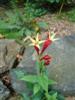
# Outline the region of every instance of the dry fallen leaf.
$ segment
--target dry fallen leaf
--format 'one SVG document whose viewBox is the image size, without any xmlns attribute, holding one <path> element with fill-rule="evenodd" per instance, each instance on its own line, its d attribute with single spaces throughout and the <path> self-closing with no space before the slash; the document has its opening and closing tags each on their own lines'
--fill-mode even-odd
<svg viewBox="0 0 75 100">
<path fill-rule="evenodd" d="M 23 57 L 23 56 L 19 54 L 17 54 L 16 57 L 18 60 L 19 62 Z"/>
<path fill-rule="evenodd" d="M 6 37 L 4 35 L 0 34 L 0 39 L 4 39 Z"/>
</svg>

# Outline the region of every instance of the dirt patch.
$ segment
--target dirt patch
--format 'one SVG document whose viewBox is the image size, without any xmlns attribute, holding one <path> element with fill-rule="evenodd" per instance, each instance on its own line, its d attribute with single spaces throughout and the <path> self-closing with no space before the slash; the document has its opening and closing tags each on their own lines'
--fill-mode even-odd
<svg viewBox="0 0 75 100">
<path fill-rule="evenodd" d="M 42 21 L 47 22 L 49 26 L 47 27 L 51 30 L 56 30 L 59 35 L 60 33 L 61 37 L 62 35 L 66 35 L 75 34 L 75 23 L 73 22 L 71 22 L 65 19 L 59 19 L 57 18 L 57 14 L 49 14 L 51 13 L 47 14 L 39 18 L 37 18 L 37 21 Z"/>
<path fill-rule="evenodd" d="M 75 97 L 67 97 L 66 100 L 75 100 Z"/>
</svg>

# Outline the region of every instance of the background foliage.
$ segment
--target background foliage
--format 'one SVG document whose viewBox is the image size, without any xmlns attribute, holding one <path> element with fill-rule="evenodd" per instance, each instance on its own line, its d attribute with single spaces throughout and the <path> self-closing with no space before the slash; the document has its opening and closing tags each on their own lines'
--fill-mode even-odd
<svg viewBox="0 0 75 100">
<path fill-rule="evenodd" d="M 35 8 L 37 7 L 35 5 L 28 2 L 25 3 L 23 8 L 21 9 L 17 6 L 15 2 L 11 2 L 12 6 L 10 10 L 6 11 L 5 14 L 6 17 L 3 19 L 4 18 L 0 19 L 0 32 L 3 34 L 5 34 L 5 36 L 10 38 L 23 37 L 29 35 L 35 35 L 38 31 L 39 33 L 41 28 L 45 28 L 47 25 L 47 24 L 43 22 L 44 23 L 40 22 L 42 23 L 36 21 L 35 18 L 39 16 L 41 14 L 46 13 L 40 10 L 42 9 Z"/>
</svg>

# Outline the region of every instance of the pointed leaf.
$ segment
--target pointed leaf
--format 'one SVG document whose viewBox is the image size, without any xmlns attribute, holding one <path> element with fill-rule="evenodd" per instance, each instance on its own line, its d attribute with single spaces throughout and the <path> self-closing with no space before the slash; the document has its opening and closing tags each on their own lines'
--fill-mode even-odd
<svg viewBox="0 0 75 100">
<path fill-rule="evenodd" d="M 43 90 L 48 91 L 48 77 L 45 75 L 40 75 L 38 78 L 38 82 L 40 86 L 41 86 Z"/>
<path fill-rule="evenodd" d="M 22 93 L 23 99 L 24 100 L 30 100 L 30 98 L 26 95 L 28 94 Z"/>
<path fill-rule="evenodd" d="M 37 81 L 37 76 L 35 75 L 28 75 L 24 76 L 24 77 L 19 80 L 21 80 L 32 83 L 36 83 Z"/>
<path fill-rule="evenodd" d="M 47 93 L 45 94 L 47 98 L 47 100 L 57 100 L 57 92 L 55 93 L 52 95 L 51 95 Z"/>
<path fill-rule="evenodd" d="M 52 85 L 57 83 L 53 80 L 49 79 L 48 81 L 48 85 Z"/>
<path fill-rule="evenodd" d="M 57 100 L 57 92 L 52 95 L 51 94 L 49 100 Z"/>
<path fill-rule="evenodd" d="M 39 84 L 35 84 L 34 86 L 34 90 L 33 93 L 34 91 L 34 95 L 40 91 L 40 87 Z"/>
</svg>

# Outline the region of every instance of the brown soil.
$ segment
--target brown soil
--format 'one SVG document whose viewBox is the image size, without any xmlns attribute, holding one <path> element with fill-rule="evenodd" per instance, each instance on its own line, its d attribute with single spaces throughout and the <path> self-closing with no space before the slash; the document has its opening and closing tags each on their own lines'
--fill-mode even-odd
<svg viewBox="0 0 75 100">
<path fill-rule="evenodd" d="M 53 15 L 49 14 L 47 14 L 41 17 L 42 18 L 37 18 L 37 20 L 47 22 L 49 26 L 48 27 L 49 30 L 56 30 L 58 34 L 62 35 L 60 36 L 67 35 L 75 34 L 75 23 L 73 22 L 69 22 L 66 18 L 62 19 L 58 19 L 57 16 L 57 14 L 51 14 Z"/>
<path fill-rule="evenodd" d="M 75 97 L 67 97 L 66 100 L 75 100 Z"/>
</svg>

